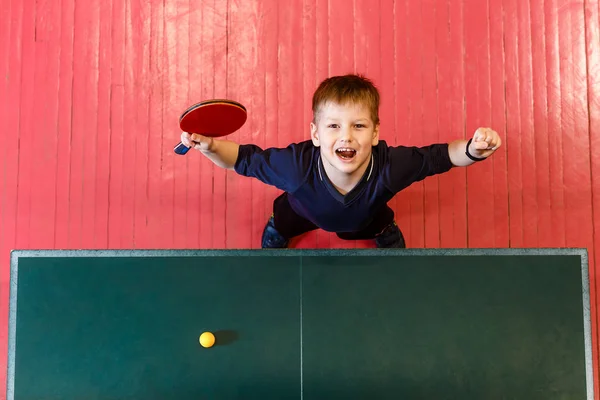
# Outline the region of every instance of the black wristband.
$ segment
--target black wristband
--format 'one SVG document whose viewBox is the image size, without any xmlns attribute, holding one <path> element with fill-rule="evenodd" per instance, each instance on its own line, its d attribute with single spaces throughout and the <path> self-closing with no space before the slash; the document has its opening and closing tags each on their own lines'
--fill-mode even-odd
<svg viewBox="0 0 600 400">
<path fill-rule="evenodd" d="M 469 159 L 474 160 L 472 161 L 479 162 L 485 160 L 485 158 L 479 158 L 475 157 L 469 153 L 469 147 L 472 141 L 470 138 L 466 146 L 465 153 Z"/>
</svg>

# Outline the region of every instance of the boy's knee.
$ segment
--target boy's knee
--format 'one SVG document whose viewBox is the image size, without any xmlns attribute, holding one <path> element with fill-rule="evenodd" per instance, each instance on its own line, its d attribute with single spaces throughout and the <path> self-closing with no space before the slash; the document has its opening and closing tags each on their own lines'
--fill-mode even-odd
<svg viewBox="0 0 600 400">
<path fill-rule="evenodd" d="M 275 228 L 273 214 L 269 219 L 267 223 L 264 228 L 261 240 L 261 248 L 287 248 L 289 244 L 289 240 L 286 238 Z"/>
<path fill-rule="evenodd" d="M 390 223 L 384 230 L 375 237 L 375 243 L 378 248 L 406 248 L 405 240 L 399 228 L 395 222 Z"/>
</svg>

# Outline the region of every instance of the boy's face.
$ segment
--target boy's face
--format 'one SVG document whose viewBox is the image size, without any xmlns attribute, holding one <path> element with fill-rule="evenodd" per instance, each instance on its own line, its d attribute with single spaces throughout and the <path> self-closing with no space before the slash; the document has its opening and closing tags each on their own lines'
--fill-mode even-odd
<svg viewBox="0 0 600 400">
<path fill-rule="evenodd" d="M 372 147 L 378 144 L 379 125 L 374 124 L 369 109 L 363 104 L 347 104 L 342 105 L 332 102 L 328 102 L 320 107 L 315 123 L 311 123 L 311 137 L 314 145 L 321 148 L 321 155 L 326 168 L 330 172 L 338 171 L 343 174 L 351 175 L 358 174 L 362 176 L 368 165 L 372 151 Z"/>
</svg>

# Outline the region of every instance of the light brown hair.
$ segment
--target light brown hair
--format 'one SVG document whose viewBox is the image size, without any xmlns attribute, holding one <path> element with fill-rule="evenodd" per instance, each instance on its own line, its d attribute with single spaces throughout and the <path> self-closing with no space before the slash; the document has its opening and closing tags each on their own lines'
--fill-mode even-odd
<svg viewBox="0 0 600 400">
<path fill-rule="evenodd" d="M 312 105 L 313 115 L 313 122 L 316 122 L 320 107 L 328 102 L 333 102 L 339 104 L 363 104 L 369 108 L 372 119 L 375 125 L 379 124 L 379 117 L 378 113 L 379 109 L 380 97 L 379 93 L 372 81 L 360 75 L 351 74 L 340 76 L 334 76 L 323 80 L 313 95 Z"/>
</svg>

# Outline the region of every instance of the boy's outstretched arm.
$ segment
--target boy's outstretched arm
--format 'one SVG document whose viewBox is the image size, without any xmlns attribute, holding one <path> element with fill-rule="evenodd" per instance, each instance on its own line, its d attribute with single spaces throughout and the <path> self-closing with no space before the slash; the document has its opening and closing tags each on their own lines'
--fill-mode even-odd
<svg viewBox="0 0 600 400">
<path fill-rule="evenodd" d="M 450 143 L 448 148 L 450 159 L 453 165 L 462 167 L 471 165 L 476 162 L 467 155 L 467 151 L 473 157 L 480 160 L 484 160 L 493 154 L 501 145 L 501 140 L 497 132 L 489 128 L 479 128 L 475 133 L 467 149 L 468 140 L 457 140 Z"/>
<path fill-rule="evenodd" d="M 222 168 L 229 169 L 234 169 L 235 164 L 238 156 L 239 148 L 239 144 L 231 141 L 215 139 L 196 134 L 190 134 L 186 132 L 182 132 L 181 137 L 181 142 L 186 146 L 198 150 L 216 165 Z"/>
</svg>

